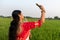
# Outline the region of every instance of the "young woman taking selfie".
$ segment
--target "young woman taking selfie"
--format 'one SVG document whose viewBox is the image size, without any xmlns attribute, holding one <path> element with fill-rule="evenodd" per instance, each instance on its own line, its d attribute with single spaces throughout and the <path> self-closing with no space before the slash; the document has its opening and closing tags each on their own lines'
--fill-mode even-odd
<svg viewBox="0 0 60 40">
<path fill-rule="evenodd" d="M 9 30 L 9 40 L 29 40 L 30 33 L 31 29 L 33 29 L 37 27 L 40 27 L 45 21 L 45 13 L 46 13 L 45 9 L 43 5 L 40 5 L 36 3 L 36 4 L 39 8 L 40 10 L 41 8 L 41 19 L 37 20 L 39 21 L 33 22 L 23 22 L 24 18 L 24 17 L 21 11 L 19 10 L 14 10 L 12 13 L 12 17 L 13 19 L 10 25 Z"/>
</svg>

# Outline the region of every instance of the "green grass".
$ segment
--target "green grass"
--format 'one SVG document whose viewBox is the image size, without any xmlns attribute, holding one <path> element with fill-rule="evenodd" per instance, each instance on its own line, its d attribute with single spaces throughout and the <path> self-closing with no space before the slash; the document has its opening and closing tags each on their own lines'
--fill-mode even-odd
<svg viewBox="0 0 60 40">
<path fill-rule="evenodd" d="M 31 34 L 32 32 L 32 35 L 31 40 L 60 40 L 60 20 L 46 20 L 46 22 L 39 28 L 32 29 Z M 8 40 L 8 34 L 9 26 L 11 25 L 9 25 L 11 21 L 11 18 L 1 18 L 0 16 L 0 40 Z M 38 19 L 34 19 L 28 18 L 29 21 L 36 21 Z"/>
</svg>

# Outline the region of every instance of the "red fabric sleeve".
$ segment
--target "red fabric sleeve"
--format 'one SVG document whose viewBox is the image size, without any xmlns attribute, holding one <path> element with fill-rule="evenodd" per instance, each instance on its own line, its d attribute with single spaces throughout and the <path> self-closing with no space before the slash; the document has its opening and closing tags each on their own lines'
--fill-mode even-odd
<svg viewBox="0 0 60 40">
<path fill-rule="evenodd" d="M 36 26 L 41 27 L 42 23 L 41 20 L 38 20 L 37 24 L 38 22 L 38 25 Z"/>
<path fill-rule="evenodd" d="M 26 30 L 29 30 L 35 28 L 35 22 L 25 22 L 24 25 L 23 25 Z"/>
<path fill-rule="evenodd" d="M 25 29 L 27 29 L 27 30 L 35 28 L 36 26 L 40 27 L 42 24 L 41 20 L 36 21 L 38 22 L 25 22 L 24 25 Z M 37 24 L 37 25 L 34 24 L 38 23 Z"/>
</svg>

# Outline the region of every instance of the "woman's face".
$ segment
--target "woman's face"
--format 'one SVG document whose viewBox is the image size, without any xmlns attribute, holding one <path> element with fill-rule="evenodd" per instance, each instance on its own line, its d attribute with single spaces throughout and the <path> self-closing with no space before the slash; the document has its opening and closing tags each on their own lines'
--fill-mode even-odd
<svg viewBox="0 0 60 40">
<path fill-rule="evenodd" d="M 23 14 L 22 13 L 20 14 L 19 15 L 21 22 L 24 18 Z"/>
</svg>

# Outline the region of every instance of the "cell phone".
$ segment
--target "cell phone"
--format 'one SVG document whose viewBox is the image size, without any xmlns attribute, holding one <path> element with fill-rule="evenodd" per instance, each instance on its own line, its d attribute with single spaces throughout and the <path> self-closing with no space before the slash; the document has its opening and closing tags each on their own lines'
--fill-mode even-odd
<svg viewBox="0 0 60 40">
<path fill-rule="evenodd" d="M 37 3 L 36 4 L 36 5 L 40 7 L 42 6 Z"/>
</svg>

